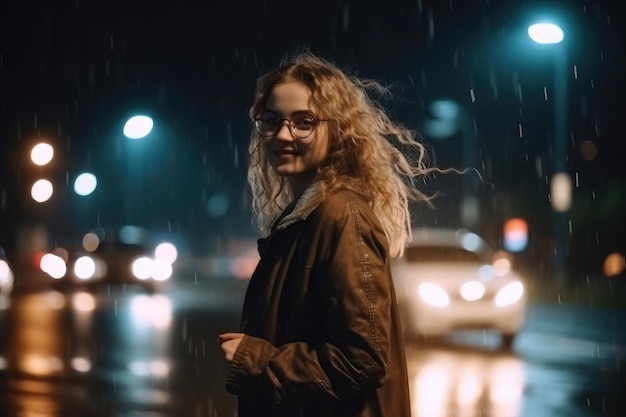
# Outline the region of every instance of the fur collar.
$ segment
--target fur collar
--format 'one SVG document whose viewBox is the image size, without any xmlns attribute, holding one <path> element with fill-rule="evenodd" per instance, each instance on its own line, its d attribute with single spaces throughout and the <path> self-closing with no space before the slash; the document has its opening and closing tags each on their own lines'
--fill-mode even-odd
<svg viewBox="0 0 626 417">
<path fill-rule="evenodd" d="M 275 229 L 280 230 L 284 229 L 298 221 L 304 220 L 320 205 L 321 201 L 319 193 L 319 181 L 314 180 L 296 202 L 289 205 L 286 209 L 284 213 L 276 222 Z"/>
</svg>

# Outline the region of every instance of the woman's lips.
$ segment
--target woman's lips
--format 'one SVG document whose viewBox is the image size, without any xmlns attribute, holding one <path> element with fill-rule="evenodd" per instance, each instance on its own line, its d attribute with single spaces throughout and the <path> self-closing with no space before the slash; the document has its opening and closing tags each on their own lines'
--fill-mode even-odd
<svg viewBox="0 0 626 417">
<path fill-rule="evenodd" d="M 278 150 L 273 152 L 279 157 L 289 157 L 297 155 L 296 151 L 292 150 Z"/>
</svg>

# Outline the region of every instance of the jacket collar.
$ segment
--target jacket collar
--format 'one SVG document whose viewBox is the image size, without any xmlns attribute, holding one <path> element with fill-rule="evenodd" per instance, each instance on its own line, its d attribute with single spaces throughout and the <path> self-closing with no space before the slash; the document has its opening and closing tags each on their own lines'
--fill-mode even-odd
<svg viewBox="0 0 626 417">
<path fill-rule="evenodd" d="M 321 203 L 320 195 L 319 191 L 320 185 L 318 180 L 314 180 L 295 203 L 292 202 L 285 210 L 283 214 L 278 219 L 273 229 L 280 230 L 284 229 L 293 224 L 299 221 L 305 220 Z"/>
</svg>

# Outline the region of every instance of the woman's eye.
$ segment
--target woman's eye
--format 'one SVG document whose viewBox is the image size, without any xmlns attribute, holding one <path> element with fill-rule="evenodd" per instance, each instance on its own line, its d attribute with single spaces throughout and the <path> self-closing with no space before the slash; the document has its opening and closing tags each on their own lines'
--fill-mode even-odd
<svg viewBox="0 0 626 417">
<path fill-rule="evenodd" d="M 300 120 L 294 121 L 295 126 L 302 129 L 312 128 L 314 123 L 314 120 L 310 118 L 305 118 L 307 119 L 302 119 Z"/>
</svg>

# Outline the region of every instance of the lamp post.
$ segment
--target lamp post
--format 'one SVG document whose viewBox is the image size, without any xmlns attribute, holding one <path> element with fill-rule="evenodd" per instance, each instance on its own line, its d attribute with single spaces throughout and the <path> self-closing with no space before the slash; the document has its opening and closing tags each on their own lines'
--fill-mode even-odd
<svg viewBox="0 0 626 417">
<path fill-rule="evenodd" d="M 568 221 L 567 216 L 571 203 L 572 186 L 570 177 L 566 170 L 567 102 L 567 59 L 566 50 L 563 44 L 564 34 L 561 28 L 555 24 L 542 22 L 531 25 L 528 29 L 528 35 L 535 43 L 551 46 L 553 55 L 553 102 L 554 106 L 553 147 L 553 172 L 550 181 L 550 192 L 553 214 L 555 247 L 554 260 L 554 268 L 555 278 L 559 284 L 565 280 L 567 252 L 568 254 Z"/>
<path fill-rule="evenodd" d="M 126 162 L 126 183 L 128 195 L 124 208 L 126 218 L 133 223 L 139 224 L 141 219 L 145 218 L 145 209 L 144 205 L 146 184 L 146 162 L 148 149 L 151 144 L 146 142 L 149 134 L 153 131 L 154 123 L 152 117 L 142 114 L 136 114 L 128 119 L 125 123 L 123 129 L 123 142 L 124 155 Z"/>
</svg>

